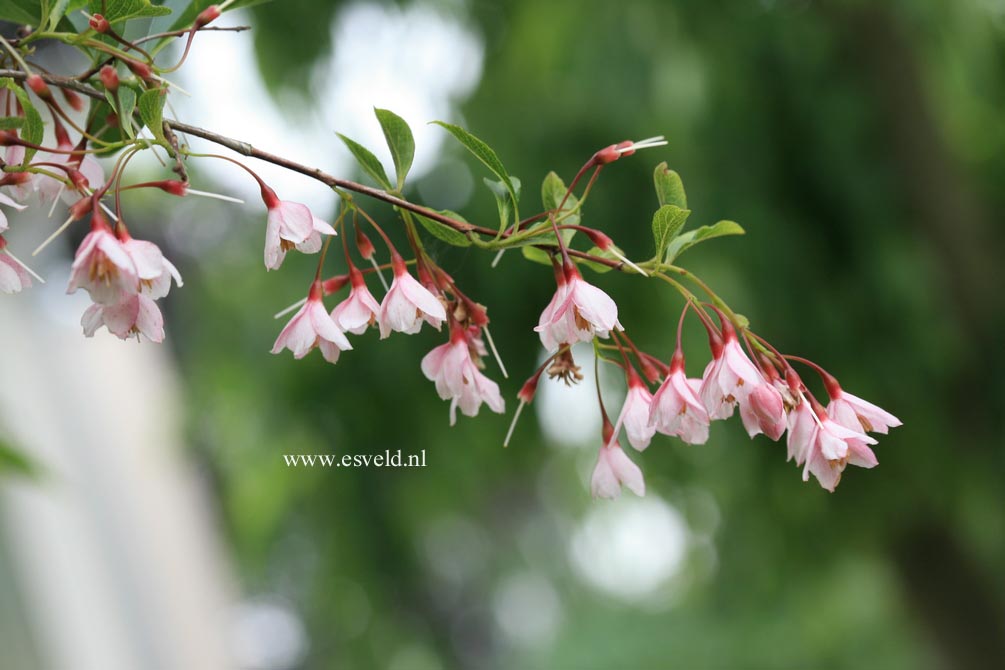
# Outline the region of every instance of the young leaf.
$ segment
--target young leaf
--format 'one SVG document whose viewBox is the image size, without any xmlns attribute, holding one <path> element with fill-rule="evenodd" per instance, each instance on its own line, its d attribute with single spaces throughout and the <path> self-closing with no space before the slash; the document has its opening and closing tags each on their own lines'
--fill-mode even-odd
<svg viewBox="0 0 1005 670">
<path fill-rule="evenodd" d="M 381 163 L 373 153 L 355 141 L 337 132 L 338 136 L 347 147 L 356 159 L 361 168 L 382 187 L 387 190 L 391 190 L 392 186 Z"/>
<path fill-rule="evenodd" d="M 118 114 L 121 127 L 130 138 L 134 137 L 133 123 L 132 119 L 137 99 L 136 92 L 131 88 L 122 84 L 118 90 Z"/>
<path fill-rule="evenodd" d="M 418 214 L 415 214 L 416 218 L 431 235 L 453 246 L 463 247 L 470 246 L 471 242 L 468 236 L 446 225 Z M 451 218 L 464 222 L 466 220 L 458 214 L 449 210 L 442 210 L 440 213 Z"/>
<path fill-rule="evenodd" d="M 23 127 L 25 123 L 24 119 L 20 117 L 2 117 L 0 120 L 0 129 L 5 130 L 19 129 Z"/>
<path fill-rule="evenodd" d="M 522 255 L 528 260 L 537 263 L 550 266 L 552 265 L 551 256 L 548 252 L 533 246 L 522 246 L 521 251 Z"/>
<path fill-rule="evenodd" d="M 652 223 L 652 228 L 655 245 L 657 260 L 662 260 L 670 244 L 682 229 L 691 211 L 672 204 L 667 204 L 660 207 L 654 215 Z"/>
<path fill-rule="evenodd" d="M 492 192 L 496 200 L 500 221 L 500 228 L 506 228 L 513 211 L 512 207 L 511 192 L 507 186 L 501 181 L 495 181 L 488 178 L 483 178 L 484 183 Z M 510 185 L 515 193 L 517 200 L 519 200 L 521 189 L 521 181 L 516 177 L 510 177 Z"/>
<path fill-rule="evenodd" d="M 32 103 L 26 92 L 10 78 L 0 78 L 0 87 L 6 88 L 15 94 L 24 112 L 24 123 L 22 127 L 21 138 L 32 144 L 41 144 L 44 134 L 44 124 L 39 113 Z M 34 157 L 36 150 L 25 146 L 25 165 Z"/>
<path fill-rule="evenodd" d="M 172 13 L 170 8 L 152 4 L 150 0 L 89 0 L 88 5 L 91 14 L 103 14 L 110 24 L 137 18 L 144 18 L 164 16 Z"/>
<path fill-rule="evenodd" d="M 682 181 L 678 173 L 669 169 L 666 162 L 661 162 L 654 171 L 654 183 L 660 206 L 668 205 L 675 205 L 683 210 L 687 210 L 687 199 Z"/>
<path fill-rule="evenodd" d="M 704 226 L 678 236 L 671 242 L 667 254 L 667 262 L 671 263 L 683 252 L 701 242 L 717 237 L 746 234 L 744 230 L 738 223 L 728 220 L 724 220 L 710 226 Z"/>
<path fill-rule="evenodd" d="M 542 184 L 542 201 L 545 211 L 557 210 L 567 191 L 564 181 L 553 171 L 547 174 Z M 561 211 L 555 213 L 556 220 L 559 224 L 574 225 L 579 225 L 581 220 L 580 213 L 578 209 L 578 199 L 575 195 L 570 193 L 566 199 Z"/>
<path fill-rule="evenodd" d="M 138 101 L 138 107 L 141 119 L 153 134 L 159 143 L 168 146 L 163 129 L 163 110 L 166 100 L 167 88 L 149 89 L 141 94 Z M 119 119 L 122 124 L 130 123 L 128 119 Z"/>
<path fill-rule="evenodd" d="M 405 179 L 413 160 L 415 147 L 413 135 L 407 123 L 400 117 L 388 110 L 375 108 L 375 114 L 381 126 L 395 166 L 397 189 L 400 193 L 404 185 Z"/>
<path fill-rule="evenodd" d="M 484 142 L 461 127 L 441 121 L 433 121 L 432 123 L 439 125 L 452 134 L 456 139 L 497 176 L 506 188 L 512 201 L 514 223 L 519 221 L 518 206 L 518 194 L 508 173 L 493 149 Z"/>
</svg>

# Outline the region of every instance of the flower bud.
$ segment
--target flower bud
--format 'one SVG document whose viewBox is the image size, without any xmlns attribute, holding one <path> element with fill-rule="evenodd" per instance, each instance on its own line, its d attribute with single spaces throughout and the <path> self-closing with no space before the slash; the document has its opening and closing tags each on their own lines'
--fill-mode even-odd
<svg viewBox="0 0 1005 670">
<path fill-rule="evenodd" d="M 145 80 L 150 78 L 152 74 L 151 68 L 146 64 L 139 61 L 124 59 L 122 59 L 128 68 L 138 77 Z"/>
<path fill-rule="evenodd" d="M 220 16 L 221 12 L 217 5 L 211 5 L 201 12 L 196 19 L 193 25 L 194 29 L 199 29 L 207 25 Z"/>
<path fill-rule="evenodd" d="M 71 108 L 78 112 L 84 111 L 84 101 L 78 94 L 71 90 L 67 89 L 62 89 L 62 94 L 65 101 L 69 104 Z"/>
<path fill-rule="evenodd" d="M 30 74 L 25 80 L 25 84 L 37 95 L 41 98 L 46 99 L 51 98 L 51 93 L 47 85 L 40 75 L 36 74 Z"/>
<path fill-rule="evenodd" d="M 375 252 L 375 248 L 372 242 L 366 234 L 357 225 L 355 235 L 355 240 L 359 253 L 364 259 L 369 260 L 372 258 Z"/>
<path fill-rule="evenodd" d="M 350 280 L 350 276 L 347 272 L 347 274 L 338 275 L 325 280 L 322 283 L 322 289 L 325 296 L 330 295 L 337 292 L 347 284 Z"/>
<path fill-rule="evenodd" d="M 78 220 L 84 217 L 87 213 L 93 209 L 93 196 L 89 196 L 78 199 L 78 201 L 69 207 L 69 212 L 72 220 Z"/>
<path fill-rule="evenodd" d="M 115 69 L 115 68 L 110 65 L 104 65 L 98 74 L 103 85 L 108 91 L 115 92 L 119 85 L 119 78 Z"/>
<path fill-rule="evenodd" d="M 94 14 L 89 21 L 90 28 L 101 34 L 107 33 L 110 29 L 110 22 L 101 14 Z"/>
<path fill-rule="evenodd" d="M 188 187 L 188 183 L 178 180 L 163 180 L 152 184 L 163 191 L 176 196 L 183 197 L 187 195 Z"/>
</svg>

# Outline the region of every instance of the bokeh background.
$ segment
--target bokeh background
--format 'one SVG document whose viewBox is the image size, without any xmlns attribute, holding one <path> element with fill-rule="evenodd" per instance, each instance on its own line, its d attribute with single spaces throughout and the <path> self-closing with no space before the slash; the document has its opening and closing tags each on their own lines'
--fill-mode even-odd
<svg viewBox="0 0 1005 670">
<path fill-rule="evenodd" d="M 202 35 L 178 80 L 194 95 L 175 99 L 177 116 L 346 176 L 356 171 L 333 131 L 353 136 L 386 157 L 372 106 L 392 108 L 413 124 L 419 146 L 410 197 L 490 223 L 496 214 L 480 167 L 428 120 L 453 119 L 488 141 L 524 185 L 523 210 L 535 211 L 539 183 L 552 168 L 568 180 L 594 150 L 623 139 L 666 134 L 670 146 L 641 153 L 605 169 L 583 216 L 636 258 L 651 255 L 652 168 L 663 159 L 683 175 L 695 224 L 734 218 L 748 235 L 706 243 L 683 258 L 781 349 L 812 358 L 839 375 L 846 389 L 884 405 L 906 423 L 878 444 L 878 469 L 847 472 L 835 495 L 803 481 L 778 444 L 747 438 L 736 420 L 716 425 L 703 448 L 660 437 L 637 461 L 647 475 L 646 497 L 591 501 L 587 484 L 600 436 L 591 387 L 545 386 L 508 449 L 500 447 L 509 417 L 487 413 L 448 429 L 447 408 L 418 369 L 420 357 L 442 339 L 432 332 L 380 341 L 369 333 L 336 365 L 267 354 L 280 325 L 270 315 L 302 295 L 315 259 L 290 257 L 281 272 L 265 274 L 260 257 L 265 218 L 244 175 L 222 164 L 193 164 L 196 185 L 246 197 L 248 206 L 132 194 L 126 203 L 133 228 L 161 244 L 187 281 L 166 303 L 168 341 L 161 347 L 80 336 L 76 322 L 84 304 L 61 294 L 73 236 L 38 261 L 51 282 L 1 303 L 0 636 L 4 668 L 38 668 L 851 668 L 972 669 L 996 667 L 1005 656 L 1005 384 L 1001 260 L 1005 161 L 1005 4 L 999 0 L 565 2 L 449 0 L 390 3 L 282 0 L 227 15 L 220 24 L 250 23 L 251 33 Z M 494 270 L 487 255 L 431 243 L 439 262 L 491 311 L 493 333 L 512 376 L 500 381 L 511 412 L 519 386 L 541 358 L 532 327 L 553 289 L 549 270 L 510 252 Z M 680 301 L 653 281 L 589 274 L 618 300 L 624 325 L 647 348 L 669 357 Z M 426 469 L 291 469 L 283 453 L 376 453 L 426 451 Z M 322 217 L 335 214 L 335 198 L 317 185 L 262 167 L 281 196 L 308 201 Z M 705 356 L 701 332 L 687 330 L 694 374 Z M 73 58 L 54 49 L 41 57 L 73 68 Z M 47 233 L 21 226 L 29 250 Z M 604 381 L 613 407 L 621 390 L 613 377 Z"/>
</svg>

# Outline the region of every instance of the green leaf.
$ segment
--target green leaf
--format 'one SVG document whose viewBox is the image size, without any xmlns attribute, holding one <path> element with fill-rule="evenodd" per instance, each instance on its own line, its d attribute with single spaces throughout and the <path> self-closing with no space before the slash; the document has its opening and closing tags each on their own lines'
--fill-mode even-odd
<svg viewBox="0 0 1005 670">
<path fill-rule="evenodd" d="M 506 228 L 512 214 L 512 201 L 509 188 L 501 181 L 495 181 L 488 178 L 483 178 L 484 182 L 492 192 L 496 200 L 500 221 L 500 228 Z M 510 184 L 514 190 L 518 201 L 521 193 L 521 181 L 516 177 L 510 177 Z"/>
<path fill-rule="evenodd" d="M 613 268 L 607 265 L 583 259 L 577 259 L 577 264 L 583 266 L 587 267 L 596 272 L 601 273 L 610 272 Z M 610 250 L 602 250 L 595 246 L 587 252 L 592 255 L 610 259 L 618 262 L 622 262 L 620 258 L 616 257 Z M 623 255 L 623 251 L 614 245 L 613 248 Z"/>
<path fill-rule="evenodd" d="M 662 162 L 656 168 L 654 174 L 654 183 L 660 206 L 668 205 L 675 205 L 683 210 L 687 210 L 687 199 L 682 181 L 678 173 L 668 168 L 666 162 Z"/>
<path fill-rule="evenodd" d="M 40 469 L 37 463 L 25 454 L 19 451 L 0 441 L 0 475 L 16 475 L 34 478 L 40 474 Z"/>
<path fill-rule="evenodd" d="M 513 207 L 512 211 L 515 223 L 519 222 L 518 205 L 518 193 L 507 171 L 493 149 L 481 140 L 461 127 L 441 121 L 431 122 L 442 127 L 450 133 L 479 160 L 494 173 L 505 186 L 511 199 Z M 502 227 L 506 227 L 505 223 Z"/>
<path fill-rule="evenodd" d="M 463 247 L 472 245 L 468 236 L 446 225 L 433 220 L 419 214 L 415 214 L 416 218 L 431 235 L 453 246 Z M 466 223 L 467 221 L 460 215 L 455 212 L 448 210 L 441 210 L 439 213 L 449 217 Z"/>
<path fill-rule="evenodd" d="M 0 129 L 5 130 L 19 129 L 23 127 L 25 123 L 24 119 L 20 117 L 4 117 L 0 119 Z"/>
<path fill-rule="evenodd" d="M 137 18 L 145 18 L 163 16 L 173 13 L 170 8 L 152 4 L 150 0 L 89 0 L 88 5 L 91 14 L 101 13 L 111 24 Z"/>
<path fill-rule="evenodd" d="M 391 190 L 392 186 L 381 163 L 373 153 L 355 141 L 337 132 L 338 136 L 347 147 L 356 159 L 362 169 L 369 175 L 382 187 L 387 190 Z"/>
<path fill-rule="evenodd" d="M 667 262 L 671 263 L 686 250 L 704 241 L 717 237 L 746 234 L 744 230 L 737 222 L 724 220 L 710 226 L 704 226 L 678 236 L 670 244 L 667 255 Z"/>
<path fill-rule="evenodd" d="M 565 201 L 561 211 L 555 214 L 556 220 L 559 224 L 580 225 L 581 213 L 578 209 L 579 200 L 572 192 L 565 198 L 567 190 L 565 183 L 553 170 L 547 174 L 542 184 L 542 202 L 545 210 L 552 211 L 558 209 L 564 197 Z"/>
<path fill-rule="evenodd" d="M 0 87 L 7 88 L 15 94 L 24 112 L 24 122 L 22 129 L 21 138 L 33 144 L 41 144 L 44 136 L 44 124 L 39 113 L 32 103 L 25 90 L 18 85 L 10 78 L 0 78 Z M 28 162 L 34 157 L 36 150 L 26 146 L 24 164 Z"/>
<path fill-rule="evenodd" d="M 520 251 L 526 259 L 536 263 L 550 266 L 552 265 L 551 254 L 541 249 L 539 249 L 533 246 L 523 246 Z"/>
<path fill-rule="evenodd" d="M 132 119 L 137 99 L 136 92 L 131 88 L 121 84 L 118 90 L 118 105 L 120 126 L 127 135 L 131 138 L 135 138 Z"/>
<path fill-rule="evenodd" d="M 60 23 L 66 15 L 79 10 L 88 5 L 88 0 L 56 0 L 48 14 L 47 29 L 51 31 L 56 30 Z"/>
<path fill-rule="evenodd" d="M 652 225 L 657 260 L 662 261 L 671 243 L 683 227 L 691 211 L 672 204 L 667 204 L 660 207 L 654 215 Z"/>
<path fill-rule="evenodd" d="M 41 20 L 41 6 L 39 2 L 32 0 L 0 0 L 0 19 L 23 25 L 38 26 Z"/>
<path fill-rule="evenodd" d="M 413 135 L 407 123 L 400 117 L 388 110 L 375 108 L 375 114 L 381 126 L 395 166 L 397 189 L 400 193 L 404 185 L 405 178 L 411 166 L 414 156 L 415 145 Z"/>
<path fill-rule="evenodd" d="M 166 100 L 167 88 L 159 88 L 145 91 L 139 98 L 138 105 L 140 116 L 144 123 L 154 135 L 159 143 L 168 146 L 163 130 L 163 110 Z M 128 119 L 119 119 L 122 124 L 130 123 Z"/>
</svg>

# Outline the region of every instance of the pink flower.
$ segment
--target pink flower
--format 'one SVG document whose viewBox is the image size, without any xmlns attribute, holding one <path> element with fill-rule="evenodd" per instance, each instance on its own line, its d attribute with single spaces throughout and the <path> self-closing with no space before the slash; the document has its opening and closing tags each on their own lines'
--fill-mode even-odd
<svg viewBox="0 0 1005 670">
<path fill-rule="evenodd" d="M 326 360 L 336 364 L 341 351 L 353 349 L 351 344 L 324 307 L 322 300 L 322 289 L 320 280 L 315 280 L 310 289 L 307 301 L 291 319 L 278 336 L 271 353 L 278 354 L 288 347 L 296 359 L 301 359 L 317 346 Z"/>
<path fill-rule="evenodd" d="M 827 410 L 828 415 L 832 417 L 835 422 L 853 431 L 874 432 L 887 435 L 889 428 L 901 426 L 902 422 L 896 417 L 877 406 L 838 388 L 836 395 L 832 395 Z"/>
<path fill-rule="evenodd" d="M 757 386 L 764 384 L 764 379 L 753 363 L 742 350 L 732 326 L 724 319 L 723 324 L 723 341 L 716 338 L 713 344 L 713 359 L 708 365 L 704 373 L 700 396 L 711 419 L 724 419 L 732 416 L 736 403 L 746 404 L 748 396 Z"/>
<path fill-rule="evenodd" d="M 770 383 L 764 382 L 754 387 L 747 397 L 747 402 L 740 404 L 740 413 L 743 424 L 751 438 L 759 433 L 763 433 L 771 439 L 777 441 L 786 429 L 787 417 L 782 394 Z"/>
<path fill-rule="evenodd" d="M 19 211 L 25 210 L 26 206 L 18 203 L 3 193 L 0 193 L 0 205 L 11 207 Z M 0 233 L 5 232 L 9 227 L 8 221 L 5 213 L 0 209 Z"/>
<path fill-rule="evenodd" d="M 655 429 L 663 434 L 680 437 L 684 442 L 691 444 L 703 444 L 707 441 L 709 433 L 709 416 L 694 387 L 700 380 L 687 380 L 682 357 L 679 361 L 676 356 L 671 361 L 671 369 L 669 375 L 653 397 L 650 419 Z"/>
<path fill-rule="evenodd" d="M 421 370 L 427 378 L 435 383 L 437 391 L 442 400 L 450 399 L 450 425 L 456 424 L 456 410 L 459 406 L 463 414 L 470 417 L 476 416 L 483 401 L 497 414 L 505 411 L 505 403 L 500 393 L 498 385 L 480 372 L 472 358 L 468 341 L 463 330 L 453 327 L 450 342 L 436 347 L 422 359 Z"/>
<path fill-rule="evenodd" d="M 5 240 L 0 236 L 0 292 L 7 294 L 13 294 L 31 286 L 32 282 L 29 274 L 22 266 L 6 253 L 2 251 L 6 245 Z"/>
<path fill-rule="evenodd" d="M 327 235 L 332 236 L 337 235 L 336 230 L 328 223 L 317 217 L 312 215 L 312 221 L 313 229 L 307 239 L 296 245 L 297 251 L 307 254 L 313 254 L 319 252 L 322 246 L 322 235 Z"/>
<path fill-rule="evenodd" d="M 591 491 L 593 496 L 597 498 L 616 499 L 620 494 L 622 484 L 639 496 L 644 496 L 645 490 L 643 475 L 639 467 L 630 460 L 616 440 L 607 445 L 600 448 L 597 461 L 591 477 Z"/>
<path fill-rule="evenodd" d="M 579 341 L 590 342 L 596 336 L 607 337 L 610 331 L 620 327 L 617 305 L 605 292 L 585 281 L 575 267 L 571 265 L 564 269 L 564 282 L 561 277 L 555 294 L 542 313 L 535 331 L 539 333 L 542 344 L 549 351 L 554 351 L 563 343 L 573 344 Z"/>
<path fill-rule="evenodd" d="M 47 152 L 39 155 L 39 161 L 64 165 L 79 172 L 86 181 L 86 187 L 92 192 L 101 188 L 105 182 L 104 170 L 99 162 L 89 154 L 82 156 L 66 153 L 75 149 L 64 131 L 57 141 L 57 148 L 61 152 Z M 39 173 L 35 177 L 32 183 L 39 197 L 40 202 L 44 204 L 60 198 L 70 205 L 80 197 L 74 189 L 68 189 L 63 181 Z M 23 160 L 24 155 L 23 151 L 14 155 L 13 158 Z M 53 173 L 62 173 L 62 169 L 52 168 Z M 61 131 L 57 130 L 58 137 Z"/>
<path fill-rule="evenodd" d="M 337 305 L 332 312 L 331 316 L 343 331 L 359 335 L 376 322 L 380 313 L 380 305 L 369 291 L 362 274 L 354 265 L 350 265 L 350 277 L 352 285 L 349 296 Z"/>
<path fill-rule="evenodd" d="M 832 421 L 821 407 L 817 415 L 820 421 L 816 429 L 814 439 L 809 448 L 803 473 L 803 480 L 807 482 L 810 472 L 817 478 L 821 486 L 831 492 L 836 488 L 846 464 L 869 468 L 875 467 L 878 462 L 873 452 L 867 445 L 876 444 L 876 440 L 860 432 L 848 429 Z"/>
<path fill-rule="evenodd" d="M 307 241 L 316 232 L 314 216 L 306 205 L 290 201 L 281 201 L 273 190 L 261 183 L 262 197 L 268 211 L 264 260 L 267 270 L 279 269 L 287 251 Z"/>
<path fill-rule="evenodd" d="M 794 460 L 797 466 L 802 465 L 815 439 L 818 426 L 817 419 L 807 401 L 799 401 L 789 414 L 787 421 L 788 432 L 787 443 L 787 460 Z"/>
<path fill-rule="evenodd" d="M 391 286 L 381 303 L 379 320 L 381 339 L 387 338 L 393 330 L 409 334 L 418 333 L 424 320 L 439 330 L 441 323 L 447 318 L 444 306 L 436 297 L 409 274 L 403 260 L 395 253 L 392 259 L 394 276 Z"/>
<path fill-rule="evenodd" d="M 164 340 L 163 317 L 155 302 L 145 295 L 125 292 L 119 292 L 119 299 L 113 304 L 92 304 L 82 316 L 81 323 L 85 335 L 90 338 L 103 325 L 111 332 L 123 340 L 131 336 L 143 336 L 157 344 Z"/>
<path fill-rule="evenodd" d="M 72 264 L 67 293 L 74 293 L 79 287 L 87 290 L 95 303 L 110 305 L 121 302 L 121 293 L 136 293 L 138 289 L 138 277 L 134 262 L 121 243 L 115 236 L 103 216 L 96 209 L 92 217 L 92 229 L 79 246 Z"/>
<path fill-rule="evenodd" d="M 628 372 L 628 388 L 625 401 L 617 423 L 624 426 L 630 443 L 637 450 L 642 451 L 648 447 L 656 431 L 656 426 L 650 423 L 650 414 L 653 397 L 635 370 L 629 367 Z"/>
<path fill-rule="evenodd" d="M 175 266 L 166 259 L 157 245 L 151 242 L 133 239 L 127 233 L 123 233 L 122 247 L 132 260 L 139 280 L 140 292 L 155 300 L 166 296 L 170 290 L 172 277 L 179 287 L 183 285 L 181 277 Z"/>
</svg>

